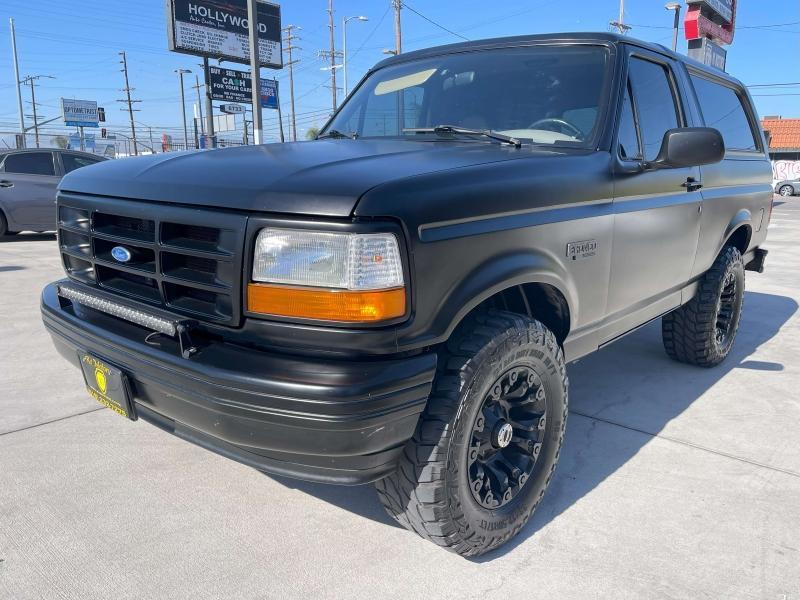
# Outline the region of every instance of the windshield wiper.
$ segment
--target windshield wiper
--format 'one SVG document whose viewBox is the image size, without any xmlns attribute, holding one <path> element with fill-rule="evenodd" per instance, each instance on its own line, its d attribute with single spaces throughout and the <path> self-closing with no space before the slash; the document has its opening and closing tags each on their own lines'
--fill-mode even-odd
<svg viewBox="0 0 800 600">
<path fill-rule="evenodd" d="M 354 132 L 349 135 L 341 132 L 335 129 L 331 129 L 322 134 L 318 135 L 316 139 L 320 139 L 331 138 L 339 139 L 350 138 L 355 139 L 359 136 Z"/>
<path fill-rule="evenodd" d="M 415 133 L 434 133 L 438 135 L 447 134 L 480 135 L 504 143 L 510 144 L 518 148 L 522 145 L 519 139 L 489 130 L 478 130 L 449 125 L 438 125 L 432 128 L 407 128 L 403 129 L 404 132 Z"/>
</svg>

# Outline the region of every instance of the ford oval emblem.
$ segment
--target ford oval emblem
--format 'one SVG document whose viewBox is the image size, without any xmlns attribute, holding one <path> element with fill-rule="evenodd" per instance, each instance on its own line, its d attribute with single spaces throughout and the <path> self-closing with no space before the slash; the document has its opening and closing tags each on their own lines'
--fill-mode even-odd
<svg viewBox="0 0 800 600">
<path fill-rule="evenodd" d="M 111 254 L 113 258 L 117 261 L 121 263 L 126 263 L 130 261 L 132 257 L 131 252 L 127 248 L 120 246 L 116 246 L 111 249 Z"/>
</svg>

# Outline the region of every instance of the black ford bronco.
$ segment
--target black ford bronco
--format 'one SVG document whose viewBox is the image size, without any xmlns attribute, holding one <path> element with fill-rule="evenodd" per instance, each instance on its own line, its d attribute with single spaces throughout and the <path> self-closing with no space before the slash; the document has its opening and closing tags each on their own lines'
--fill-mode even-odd
<svg viewBox="0 0 800 600">
<path fill-rule="evenodd" d="M 66 175 L 58 193 L 59 247 L 68 278 L 48 285 L 42 295 L 42 317 L 60 353 L 81 367 L 90 395 L 131 420 L 140 418 L 192 442 L 266 472 L 343 485 L 373 482 L 388 513 L 417 534 L 463 555 L 479 555 L 504 543 L 520 530 L 541 500 L 554 471 L 566 427 L 569 364 L 660 316 L 666 353 L 675 360 L 708 368 L 723 361 L 734 343 L 742 308 L 746 270 L 762 272 L 772 202 L 771 169 L 751 99 L 742 83 L 658 46 L 608 34 L 564 34 L 484 40 L 412 52 L 383 61 L 368 73 L 314 141 L 173 154 L 104 162 Z"/>
</svg>

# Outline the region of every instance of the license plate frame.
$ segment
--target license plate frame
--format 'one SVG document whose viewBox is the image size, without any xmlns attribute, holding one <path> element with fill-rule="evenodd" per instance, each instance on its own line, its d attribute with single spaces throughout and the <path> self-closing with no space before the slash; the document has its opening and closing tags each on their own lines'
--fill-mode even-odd
<svg viewBox="0 0 800 600">
<path fill-rule="evenodd" d="M 90 396 L 99 403 L 120 415 L 134 421 L 138 419 L 132 400 L 130 384 L 128 377 L 122 370 L 107 361 L 99 358 L 89 352 L 79 350 L 78 355 L 86 388 Z"/>
</svg>

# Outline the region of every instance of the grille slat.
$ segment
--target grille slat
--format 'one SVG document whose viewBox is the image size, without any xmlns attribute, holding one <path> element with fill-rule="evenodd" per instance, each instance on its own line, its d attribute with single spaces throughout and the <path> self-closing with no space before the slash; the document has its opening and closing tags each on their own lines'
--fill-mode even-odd
<svg viewBox="0 0 800 600">
<path fill-rule="evenodd" d="M 241 316 L 242 249 L 246 217 L 222 211 L 204 211 L 164 205 L 153 206 L 143 202 L 59 194 L 59 237 L 63 263 L 69 276 L 79 281 L 199 319 L 237 326 Z M 121 246 L 130 253 L 130 260 L 120 263 L 111 252 L 117 246 Z"/>
</svg>

